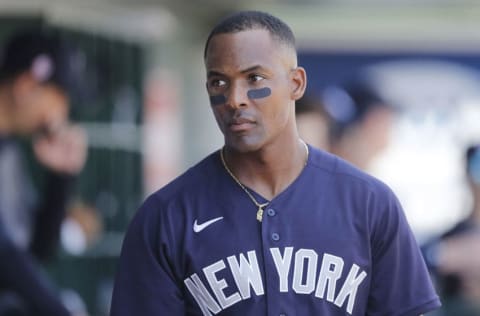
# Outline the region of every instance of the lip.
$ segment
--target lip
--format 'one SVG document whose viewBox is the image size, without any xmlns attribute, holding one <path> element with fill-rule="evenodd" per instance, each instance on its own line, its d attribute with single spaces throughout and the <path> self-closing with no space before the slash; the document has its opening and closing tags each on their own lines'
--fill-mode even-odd
<svg viewBox="0 0 480 316">
<path fill-rule="evenodd" d="M 234 118 L 228 122 L 228 126 L 231 131 L 235 132 L 239 132 L 246 131 L 254 127 L 256 123 L 254 122 L 256 121 L 243 117 L 237 117 L 239 118 Z"/>
</svg>

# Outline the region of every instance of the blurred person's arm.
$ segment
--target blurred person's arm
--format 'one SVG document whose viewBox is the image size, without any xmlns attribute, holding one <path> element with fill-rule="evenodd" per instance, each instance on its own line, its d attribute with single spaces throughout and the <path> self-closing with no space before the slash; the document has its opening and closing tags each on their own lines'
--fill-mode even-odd
<svg viewBox="0 0 480 316">
<path fill-rule="evenodd" d="M 70 315 L 59 299 L 51 289 L 39 268 L 35 264 L 33 258 L 27 253 L 15 247 L 14 245 L 5 234 L 0 222 L 0 259 L 0 282 L 2 286 L 17 295 L 25 304 L 30 314 L 38 316 L 66 316 Z"/>
<path fill-rule="evenodd" d="M 480 298 L 480 232 L 475 230 L 464 232 L 450 236 L 444 239 L 437 239 L 432 241 L 423 247 L 426 262 L 432 272 L 441 280 L 448 282 L 444 286 L 448 287 L 448 292 L 460 295 L 476 305 Z"/>
<path fill-rule="evenodd" d="M 62 126 L 53 131 L 49 131 L 35 139 L 34 144 L 34 151 L 37 159 L 48 171 L 46 185 L 46 189 L 42 197 L 42 201 L 36 213 L 31 250 L 36 257 L 43 259 L 52 255 L 55 251 L 59 238 L 61 224 L 65 216 L 65 210 L 71 188 L 75 177 L 82 169 L 86 160 L 87 144 L 84 130 L 76 126 L 69 125 L 67 126 Z"/>
<path fill-rule="evenodd" d="M 476 231 L 466 233 L 441 241 L 437 246 L 437 269 L 442 272 L 447 273 L 454 273 L 466 276 L 480 278 L 480 232 Z"/>
<path fill-rule="evenodd" d="M 442 237 L 433 239 L 421 247 L 428 267 L 433 271 L 444 274 L 463 274 L 469 271 L 474 271 L 480 273 L 480 231 L 473 230 L 467 231 L 460 231 L 452 233 L 447 233 Z"/>
<path fill-rule="evenodd" d="M 46 184 L 46 190 L 42 197 L 42 201 L 35 213 L 35 218 L 32 242 L 30 249 L 33 255 L 37 258 L 43 260 L 52 256 L 55 252 L 57 248 L 59 240 L 61 225 L 66 213 L 66 206 L 71 189 L 74 181 L 74 177 L 69 175 L 65 175 L 49 172 Z"/>
</svg>

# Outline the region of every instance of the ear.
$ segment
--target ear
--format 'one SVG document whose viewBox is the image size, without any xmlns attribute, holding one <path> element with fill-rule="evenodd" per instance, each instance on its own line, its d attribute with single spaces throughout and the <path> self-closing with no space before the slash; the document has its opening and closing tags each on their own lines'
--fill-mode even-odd
<svg viewBox="0 0 480 316">
<path fill-rule="evenodd" d="M 291 96 L 293 100 L 297 100 L 301 98 L 304 94 L 306 88 L 307 80 L 306 72 L 304 68 L 302 67 L 297 67 L 291 71 L 291 81 L 292 85 Z"/>
</svg>

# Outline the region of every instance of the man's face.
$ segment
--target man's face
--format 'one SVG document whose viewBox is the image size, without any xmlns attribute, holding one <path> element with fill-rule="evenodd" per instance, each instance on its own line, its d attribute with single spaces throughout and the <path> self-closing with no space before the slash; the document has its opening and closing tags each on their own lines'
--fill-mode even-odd
<svg viewBox="0 0 480 316">
<path fill-rule="evenodd" d="M 295 130 L 294 107 L 294 101 L 299 98 L 292 91 L 298 88 L 296 60 L 293 50 L 274 40 L 268 31 L 259 29 L 216 35 L 210 41 L 205 60 L 207 75 L 207 88 L 216 120 L 224 136 L 226 145 L 240 152 L 254 151 L 273 141 L 281 141 L 284 135 Z"/>
<path fill-rule="evenodd" d="M 21 96 L 18 98 L 14 108 L 15 110 L 14 120 L 16 133 L 23 135 L 30 135 L 40 133 L 47 133 L 51 132 L 59 126 L 65 123 L 68 118 L 68 99 L 63 91 L 55 85 L 51 84 L 46 84 L 36 83 L 29 86 L 21 92 Z"/>
</svg>

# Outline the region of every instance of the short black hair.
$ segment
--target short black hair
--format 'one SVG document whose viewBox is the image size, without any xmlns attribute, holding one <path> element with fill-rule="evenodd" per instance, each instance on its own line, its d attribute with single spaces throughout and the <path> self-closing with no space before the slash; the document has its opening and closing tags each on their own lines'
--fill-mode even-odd
<svg viewBox="0 0 480 316">
<path fill-rule="evenodd" d="M 207 38 L 204 50 L 204 58 L 206 58 L 208 46 L 211 40 L 215 35 L 222 34 L 234 33 L 248 30 L 261 29 L 268 30 L 272 37 L 285 44 L 295 49 L 295 37 L 290 27 L 284 22 L 278 18 L 268 13 L 259 11 L 240 11 L 230 15 L 221 20 L 211 31 Z"/>
</svg>

